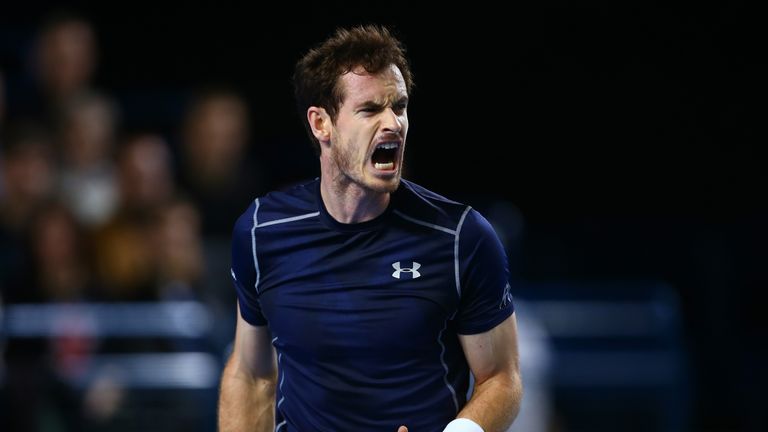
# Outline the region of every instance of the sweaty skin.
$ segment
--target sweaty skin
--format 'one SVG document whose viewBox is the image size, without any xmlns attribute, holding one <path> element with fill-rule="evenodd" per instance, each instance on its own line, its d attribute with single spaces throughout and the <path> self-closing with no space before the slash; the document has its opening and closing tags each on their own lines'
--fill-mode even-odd
<svg viewBox="0 0 768 432">
<path fill-rule="evenodd" d="M 310 107 L 307 115 L 314 134 L 321 146 L 321 195 L 328 212 L 338 221 L 344 223 L 354 223 L 367 221 L 381 214 L 389 203 L 390 193 L 395 191 L 400 183 L 408 125 L 407 106 L 408 99 L 405 82 L 399 69 L 393 65 L 380 73 L 373 75 L 366 72 L 361 68 L 357 68 L 343 75 L 340 79 L 344 87 L 346 96 L 339 109 L 335 124 L 331 122 L 330 115 L 321 107 Z M 383 169 L 377 168 L 372 159 L 376 147 L 384 143 L 394 143 L 398 145 L 393 166 Z"/>
</svg>

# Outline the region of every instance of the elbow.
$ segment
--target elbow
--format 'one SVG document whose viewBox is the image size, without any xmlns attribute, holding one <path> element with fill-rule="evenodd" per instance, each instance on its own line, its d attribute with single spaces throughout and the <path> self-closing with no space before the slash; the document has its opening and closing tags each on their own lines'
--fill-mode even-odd
<svg viewBox="0 0 768 432">
<path fill-rule="evenodd" d="M 254 385 L 263 388 L 275 388 L 277 381 L 277 372 L 276 368 L 270 367 L 255 367 L 243 361 L 235 355 L 232 355 L 226 364 L 222 374 L 223 379 L 231 378 L 250 382 Z"/>
<path fill-rule="evenodd" d="M 513 420 L 519 412 L 524 392 L 522 378 L 519 371 L 515 371 L 515 372 L 509 375 L 507 385 L 509 398 L 513 414 Z"/>
<path fill-rule="evenodd" d="M 507 373 L 497 375 L 494 380 L 497 387 L 514 414 L 516 416 L 520 408 L 524 390 L 521 376 L 518 370 Z"/>
<path fill-rule="evenodd" d="M 521 376 L 518 370 L 503 373 L 499 373 L 484 380 L 475 382 L 475 392 L 482 392 L 486 390 L 491 390 L 495 393 L 500 395 L 518 410 L 523 396 L 523 385 Z"/>
</svg>

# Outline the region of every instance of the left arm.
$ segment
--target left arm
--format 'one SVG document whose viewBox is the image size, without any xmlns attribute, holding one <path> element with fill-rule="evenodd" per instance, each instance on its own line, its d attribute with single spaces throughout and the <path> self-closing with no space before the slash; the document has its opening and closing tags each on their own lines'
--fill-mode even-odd
<svg viewBox="0 0 768 432">
<path fill-rule="evenodd" d="M 505 432 L 519 413 L 522 396 L 522 382 L 520 376 L 516 321 L 509 282 L 508 260 L 503 246 L 490 223 L 477 211 L 469 208 L 464 212 L 465 218 L 456 229 L 460 236 L 458 244 L 459 275 L 457 287 L 460 295 L 459 308 L 455 316 L 456 330 L 464 354 L 475 381 L 472 395 L 453 421 L 446 427 L 445 431 L 476 431 L 481 428 L 486 432 Z"/>
<path fill-rule="evenodd" d="M 519 368 L 519 358 L 517 344 L 517 328 L 514 313 L 504 321 L 492 329 L 483 333 L 468 335 L 459 335 L 459 339 L 471 370 L 475 379 L 475 385 L 471 398 L 459 413 L 456 418 L 467 418 L 480 425 L 485 432 L 502 432 L 507 430 L 519 412 L 522 396 L 522 384 Z"/>
</svg>

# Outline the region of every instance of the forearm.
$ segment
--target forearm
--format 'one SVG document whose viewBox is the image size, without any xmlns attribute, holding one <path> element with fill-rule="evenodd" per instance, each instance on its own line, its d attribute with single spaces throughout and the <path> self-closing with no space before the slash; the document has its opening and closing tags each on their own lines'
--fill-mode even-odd
<svg viewBox="0 0 768 432">
<path fill-rule="evenodd" d="M 485 432 L 501 432 L 506 431 L 519 412 L 522 395 L 522 386 L 519 374 L 511 375 L 498 375 L 490 378 L 481 383 L 476 384 L 471 398 L 456 417 L 467 418 L 479 424 Z"/>
<path fill-rule="evenodd" d="M 230 359 L 226 366 L 222 375 L 218 414 L 218 432 L 265 432 L 274 430 L 274 411 L 276 376 L 262 377 L 254 377 L 239 366 L 236 360 Z"/>
</svg>

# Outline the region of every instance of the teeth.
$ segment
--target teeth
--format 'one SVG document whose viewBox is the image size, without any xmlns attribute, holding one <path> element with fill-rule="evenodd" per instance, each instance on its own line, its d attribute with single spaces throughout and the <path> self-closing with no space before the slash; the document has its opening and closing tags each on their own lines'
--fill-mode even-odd
<svg viewBox="0 0 768 432">
<path fill-rule="evenodd" d="M 377 148 L 389 150 L 391 149 L 395 149 L 398 147 L 398 143 L 388 142 L 387 143 L 383 143 L 377 146 Z"/>
<path fill-rule="evenodd" d="M 383 163 L 378 163 L 378 162 L 374 164 L 374 165 L 376 169 L 385 170 L 391 170 L 394 168 L 394 164 L 393 162 Z"/>
</svg>

